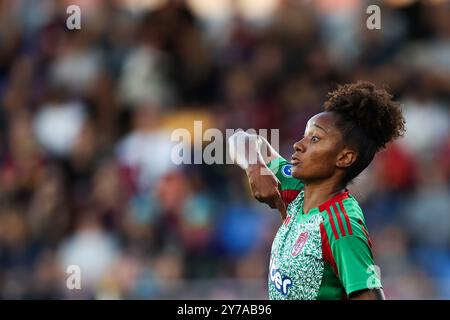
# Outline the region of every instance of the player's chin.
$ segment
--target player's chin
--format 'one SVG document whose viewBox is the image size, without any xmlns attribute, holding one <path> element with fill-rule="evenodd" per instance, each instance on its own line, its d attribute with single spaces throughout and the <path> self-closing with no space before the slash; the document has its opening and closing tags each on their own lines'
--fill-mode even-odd
<svg viewBox="0 0 450 320">
<path fill-rule="evenodd" d="M 299 179 L 301 179 L 302 173 L 301 168 L 300 170 L 299 165 L 295 165 L 297 166 L 292 166 L 292 177 Z"/>
</svg>

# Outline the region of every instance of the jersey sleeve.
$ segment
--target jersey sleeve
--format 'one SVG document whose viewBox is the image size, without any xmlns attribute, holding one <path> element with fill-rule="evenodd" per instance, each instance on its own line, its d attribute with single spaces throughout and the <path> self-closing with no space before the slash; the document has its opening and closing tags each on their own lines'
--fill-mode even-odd
<svg viewBox="0 0 450 320">
<path fill-rule="evenodd" d="M 292 176 L 292 165 L 288 161 L 281 157 L 278 157 L 267 164 L 268 167 L 274 174 L 280 182 L 280 192 L 284 202 L 288 204 L 294 200 L 304 186 L 302 182 Z"/>
<path fill-rule="evenodd" d="M 339 216 L 333 215 L 333 221 L 329 223 L 329 242 L 331 251 L 335 264 L 337 273 L 343 287 L 347 295 L 360 290 L 367 289 L 382 288 L 381 284 L 379 268 L 375 265 L 372 252 L 370 239 L 365 225 L 363 221 L 362 213 L 356 213 L 349 210 L 348 214 L 345 212 L 338 211 Z"/>
</svg>

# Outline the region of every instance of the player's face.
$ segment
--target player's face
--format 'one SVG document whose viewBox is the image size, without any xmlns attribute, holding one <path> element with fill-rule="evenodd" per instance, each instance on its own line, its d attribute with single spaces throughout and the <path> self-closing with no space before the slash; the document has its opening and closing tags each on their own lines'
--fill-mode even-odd
<svg viewBox="0 0 450 320">
<path fill-rule="evenodd" d="M 314 116 L 308 121 L 303 138 L 296 142 L 293 146 L 295 152 L 292 154 L 292 175 L 296 178 L 306 181 L 314 181 L 327 179 L 333 175 L 337 169 L 336 164 L 336 160 L 340 151 L 342 150 L 342 135 L 335 125 L 337 116 L 330 112 L 323 112 Z"/>
</svg>

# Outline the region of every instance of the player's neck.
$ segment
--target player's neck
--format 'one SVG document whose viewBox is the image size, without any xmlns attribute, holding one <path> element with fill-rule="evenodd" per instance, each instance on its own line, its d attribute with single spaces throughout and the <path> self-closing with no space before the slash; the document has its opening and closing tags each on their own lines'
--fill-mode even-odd
<svg viewBox="0 0 450 320">
<path fill-rule="evenodd" d="M 346 189 L 342 185 L 338 184 L 333 181 L 325 181 L 317 184 L 313 183 L 309 183 L 305 184 L 304 191 L 303 211 L 306 215 L 311 209 L 319 206 L 336 195 L 344 191 Z"/>
</svg>

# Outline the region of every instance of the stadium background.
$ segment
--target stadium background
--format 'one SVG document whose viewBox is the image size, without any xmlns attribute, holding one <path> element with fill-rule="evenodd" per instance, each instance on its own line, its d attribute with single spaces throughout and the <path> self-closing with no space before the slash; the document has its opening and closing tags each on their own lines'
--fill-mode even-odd
<svg viewBox="0 0 450 320">
<path fill-rule="evenodd" d="M 450 2 L 432 1 L 283 0 L 145 1 L 130 0 L 100 1 L 1 0 L 0 11 L 0 297 L 6 299 L 189 299 L 265 299 L 270 246 L 279 221 L 278 214 L 251 199 L 244 172 L 232 165 L 173 165 L 170 160 L 170 132 L 176 128 L 192 128 L 193 120 L 202 120 L 205 128 L 280 128 L 280 153 L 289 158 L 292 144 L 303 132 L 306 119 L 320 111 L 327 92 L 337 84 L 363 79 L 387 85 L 404 105 L 408 133 L 380 155 L 351 188 L 363 208 L 374 245 L 375 260 L 380 267 L 385 293 L 388 299 L 450 299 Z M 81 267 L 82 290 L 67 290 L 65 268 L 72 263 Z M 381 6 L 381 30 L 367 30 L 365 9 L 370 3 Z M 66 7 L 72 3 L 81 6 L 81 30 L 68 31 Z"/>
</svg>

